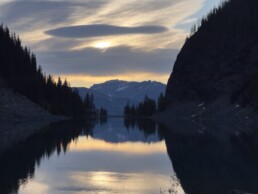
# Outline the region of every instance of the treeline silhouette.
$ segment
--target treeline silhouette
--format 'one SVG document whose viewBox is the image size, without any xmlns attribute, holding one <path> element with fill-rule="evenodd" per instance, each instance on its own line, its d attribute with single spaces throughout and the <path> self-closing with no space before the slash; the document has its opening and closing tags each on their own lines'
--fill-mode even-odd
<svg viewBox="0 0 258 194">
<path fill-rule="evenodd" d="M 83 102 L 77 91 L 72 89 L 67 81 L 63 81 L 59 78 L 57 82 L 55 82 L 52 76 L 44 74 L 41 67 L 37 65 L 36 57 L 27 47 L 23 47 L 19 38 L 15 33 L 10 33 L 9 28 L 2 25 L 0 27 L 0 76 L 8 86 L 12 88 L 16 91 L 25 96 L 45 109 L 54 114 L 57 114 L 74 117 L 80 117 L 85 114 L 85 110 Z"/>
<path fill-rule="evenodd" d="M 156 104 L 155 100 L 150 99 L 148 96 L 145 96 L 144 101 L 138 104 L 138 106 L 132 105 L 131 107 L 129 103 L 129 101 L 127 104 L 124 109 L 124 116 L 141 116 L 148 117 L 155 113 L 156 111 Z"/>
<path fill-rule="evenodd" d="M 196 33 L 209 32 L 215 33 L 221 29 L 226 33 L 224 34 L 230 34 L 232 39 L 235 36 L 241 37 L 242 36 L 250 36 L 250 34 L 255 35 L 258 30 L 258 26 L 253 24 L 257 22 L 258 12 L 256 11 L 252 11 L 257 9 L 258 3 L 256 0 L 245 0 L 243 5 L 243 0 L 222 0 L 220 4 L 216 7 L 212 9 L 209 13 L 192 26 L 190 34 L 190 37 L 187 38 L 187 40 L 196 34 Z M 238 13 L 239 7 L 241 7 L 241 12 Z M 225 25 L 226 22 L 229 25 Z"/>
<path fill-rule="evenodd" d="M 197 31 L 199 31 L 201 27 L 203 27 L 207 25 L 209 25 L 210 21 L 213 20 L 213 17 L 218 17 L 215 15 L 219 15 L 228 4 L 231 0 L 223 0 L 218 7 L 213 8 L 208 14 L 201 19 L 197 21 L 197 24 L 194 24 L 191 29 L 190 35 L 191 36 L 187 38 L 187 39 L 194 35 Z"/>
<path fill-rule="evenodd" d="M 146 95 L 143 101 L 144 102 L 141 102 L 137 105 L 130 105 L 129 101 L 124 108 L 124 116 L 127 117 L 149 117 L 153 115 L 155 113 L 164 111 L 166 107 L 167 103 L 166 97 L 165 97 L 163 93 L 161 93 L 157 100 L 157 102 Z"/>
<path fill-rule="evenodd" d="M 235 22 L 235 16 L 236 15 L 232 14 L 232 10 L 236 10 L 240 7 L 237 1 L 242 1 L 240 0 L 223 0 L 218 6 L 214 8 L 205 16 L 201 19 L 198 20 L 197 23 L 192 26 L 190 34 L 190 37 L 187 38 L 187 40 L 193 36 L 196 32 L 210 30 L 214 30 L 214 27 L 221 25 L 221 24 L 217 22 L 221 19 L 224 20 L 227 18 L 227 20 L 232 20 L 230 21 Z M 247 5 L 246 7 L 241 7 L 244 9 L 241 11 L 248 11 L 248 4 L 256 4 L 255 0 L 247 0 L 245 1 Z M 241 18 L 241 17 L 240 13 L 238 17 L 239 20 L 237 25 L 242 25 L 243 19 L 245 18 Z M 250 15 L 250 19 L 255 19 L 254 15 Z M 230 29 L 232 31 L 231 25 L 228 25 L 228 29 L 224 29 L 226 30 Z M 248 30 L 247 28 L 246 33 Z M 237 28 L 237 26 L 234 27 Z M 232 35 L 234 34 L 233 32 Z"/>
<path fill-rule="evenodd" d="M 96 116 L 102 119 L 106 119 L 108 116 L 108 112 L 105 108 L 101 107 L 99 108 L 101 109 L 97 109 L 95 105 L 94 98 L 93 94 L 91 94 L 87 93 L 84 98 L 83 102 L 84 106 L 85 115 L 91 117 L 96 117 Z"/>
<path fill-rule="evenodd" d="M 158 123 L 151 119 L 145 118 L 146 119 L 142 118 L 138 119 L 139 118 L 131 118 L 125 117 L 124 120 L 124 125 L 128 130 L 132 129 L 133 130 L 137 129 L 136 130 L 142 131 L 146 138 L 147 137 L 150 135 L 157 134 L 159 138 L 159 139 L 161 142 L 164 138 L 165 133 L 166 129 L 164 125 Z"/>
</svg>

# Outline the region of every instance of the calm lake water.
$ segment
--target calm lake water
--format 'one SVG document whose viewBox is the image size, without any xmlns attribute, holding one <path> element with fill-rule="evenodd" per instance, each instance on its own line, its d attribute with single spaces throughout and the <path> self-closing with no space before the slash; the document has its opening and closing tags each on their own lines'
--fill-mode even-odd
<svg viewBox="0 0 258 194">
<path fill-rule="evenodd" d="M 235 190 L 239 190 L 258 193 L 258 154 L 256 133 L 252 134 L 229 135 L 228 139 L 219 139 L 208 133 L 200 132 L 199 126 L 185 123 L 169 130 L 149 120 L 132 121 L 119 118 L 113 118 L 106 122 L 86 121 L 82 122 L 76 121 L 64 122 L 52 125 L 46 129 L 3 153 L 0 159 L 0 193 L 39 194 L 64 194 L 68 193 L 107 194 L 119 193 L 134 194 L 155 194 L 176 193 L 181 194 L 185 193 L 192 194 L 225 194 Z M 186 135 L 184 130 L 193 131 Z"/>
</svg>

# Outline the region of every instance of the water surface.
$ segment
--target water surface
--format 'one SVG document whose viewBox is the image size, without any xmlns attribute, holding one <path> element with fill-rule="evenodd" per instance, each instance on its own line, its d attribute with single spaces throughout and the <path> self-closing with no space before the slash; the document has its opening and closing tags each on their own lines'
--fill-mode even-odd
<svg viewBox="0 0 258 194">
<path fill-rule="evenodd" d="M 76 122 L 67 122 L 54 125 L 39 134 L 35 135 L 25 142 L 15 147 L 7 153 L 6 157 L 1 166 L 8 165 L 7 169 L 2 168 L 7 177 L 6 181 L 1 183 L 6 192 L 17 192 L 20 194 L 35 194 L 92 193 L 108 194 L 117 193 L 140 194 L 164 193 L 171 184 L 171 177 L 174 173 L 172 165 L 167 152 L 165 142 L 158 130 L 157 125 L 153 123 L 146 129 L 142 129 L 137 125 L 127 126 L 123 119 L 111 119 L 106 124 L 93 122 L 95 121 Z M 180 193 L 184 193 L 179 184 L 175 189 Z"/>
<path fill-rule="evenodd" d="M 113 193 L 140 194 L 163 194 L 167 193 L 178 194 L 230 194 L 237 190 L 258 194 L 258 127 L 234 125 L 216 122 L 200 123 L 176 120 L 173 126 L 165 127 L 150 120 L 124 120 L 120 118 L 112 118 L 108 122 L 84 121 L 73 121 L 54 124 L 31 137 L 24 142 L 20 143 L 0 154 L 0 193 L 39 194 L 85 194 L 109 194 Z"/>
</svg>

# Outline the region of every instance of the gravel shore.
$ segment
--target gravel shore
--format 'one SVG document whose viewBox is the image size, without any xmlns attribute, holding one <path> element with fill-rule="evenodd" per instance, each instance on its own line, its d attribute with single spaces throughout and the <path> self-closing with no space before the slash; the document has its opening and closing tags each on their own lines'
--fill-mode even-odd
<svg viewBox="0 0 258 194">
<path fill-rule="evenodd" d="M 26 138 L 42 129 L 44 127 L 53 122 L 55 122 L 66 119 L 68 118 L 62 116 L 58 116 L 51 114 L 39 106 L 39 105 L 32 102 L 25 97 L 13 91 L 12 89 L 2 86 L 0 89 L 0 142 L 1 142 L 0 146 L 0 150 L 5 148 L 13 144 L 13 143 L 25 140 Z"/>
<path fill-rule="evenodd" d="M 207 104 L 194 102 L 184 103 L 175 103 L 171 105 L 164 112 L 154 115 L 153 119 L 165 125 L 169 129 L 177 128 L 177 129 L 181 128 L 181 130 L 176 130 L 186 134 L 190 132 L 192 133 L 212 133 L 220 138 L 222 138 L 229 134 L 250 133 L 258 129 L 258 115 L 251 107 L 247 107 L 243 108 L 237 104 L 229 104 L 223 100 L 215 102 L 211 104 Z"/>
</svg>

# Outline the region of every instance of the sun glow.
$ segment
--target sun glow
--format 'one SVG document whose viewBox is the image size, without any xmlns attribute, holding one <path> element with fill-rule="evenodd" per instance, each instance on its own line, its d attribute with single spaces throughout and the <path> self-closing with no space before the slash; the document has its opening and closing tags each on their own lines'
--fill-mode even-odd
<svg viewBox="0 0 258 194">
<path fill-rule="evenodd" d="M 105 50 L 109 48 L 110 46 L 111 48 L 112 43 L 110 42 L 96 42 L 94 45 L 94 47 L 100 49 L 101 50 Z"/>
</svg>

